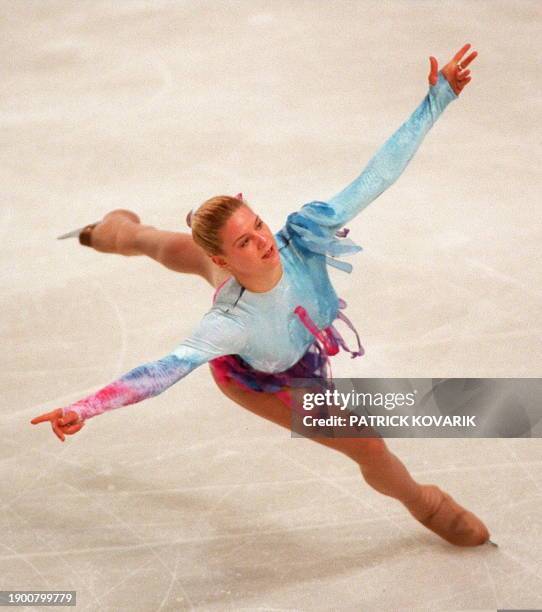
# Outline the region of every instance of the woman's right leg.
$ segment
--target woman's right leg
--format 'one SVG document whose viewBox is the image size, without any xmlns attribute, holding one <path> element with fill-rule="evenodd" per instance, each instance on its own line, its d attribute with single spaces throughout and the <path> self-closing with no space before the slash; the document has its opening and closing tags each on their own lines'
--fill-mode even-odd
<svg viewBox="0 0 542 612">
<path fill-rule="evenodd" d="M 183 273 L 201 275 L 211 286 L 215 288 L 230 275 L 216 266 L 203 250 L 193 240 L 190 234 L 160 230 L 148 225 L 141 224 L 139 217 L 130 210 L 119 209 L 106 214 L 101 222 L 96 225 L 88 234 L 89 246 L 100 252 L 121 254 L 127 256 L 146 255 L 157 261 L 169 269 Z"/>
<path fill-rule="evenodd" d="M 486 541 L 489 535 L 484 525 L 472 514 L 460 506 L 449 496 L 434 485 L 421 485 L 413 479 L 404 465 L 388 448 L 382 438 L 364 438 L 358 439 L 321 437 L 312 439 L 344 454 L 357 463 L 366 482 L 381 493 L 397 499 L 405 505 L 411 514 L 427 527 L 451 543 L 464 546 L 478 545 Z M 92 229 L 89 236 L 90 246 L 101 252 L 122 254 L 127 256 L 147 255 L 174 271 L 201 275 L 215 288 L 229 275 L 216 266 L 198 245 L 196 245 L 189 234 L 163 231 L 141 224 L 138 216 L 128 210 L 115 210 L 105 216 L 103 220 Z M 291 425 L 291 411 L 276 395 L 266 393 L 252 393 L 244 391 L 234 384 L 221 384 L 215 377 L 215 382 L 224 394 L 238 404 L 256 414 L 288 429 Z"/>
<path fill-rule="evenodd" d="M 414 517 L 426 527 L 449 542 L 459 546 L 476 546 L 485 543 L 489 537 L 489 532 L 485 526 L 476 516 L 459 505 L 446 493 L 433 484 L 421 484 L 415 481 L 399 458 L 389 450 L 383 439 L 379 437 L 353 438 L 335 438 L 322 436 L 309 438 L 345 455 L 357 463 L 366 482 L 377 491 L 400 501 Z M 218 380 L 211 367 L 211 372 L 216 384 L 223 393 L 234 402 L 257 415 L 273 422 L 287 429 L 291 429 L 291 410 L 275 394 L 250 392 L 242 389 L 234 383 L 224 383 Z"/>
</svg>

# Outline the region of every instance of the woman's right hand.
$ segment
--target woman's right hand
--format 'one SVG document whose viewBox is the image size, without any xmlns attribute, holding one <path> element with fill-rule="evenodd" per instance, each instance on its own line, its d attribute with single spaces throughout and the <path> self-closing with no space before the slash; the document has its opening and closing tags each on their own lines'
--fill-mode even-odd
<svg viewBox="0 0 542 612">
<path fill-rule="evenodd" d="M 74 411 L 68 411 L 64 417 L 62 407 L 38 416 L 31 420 L 31 424 L 36 424 L 50 420 L 53 433 L 63 442 L 65 441 L 65 435 L 72 435 L 79 431 L 84 426 L 85 421 L 80 419 L 79 415 Z"/>
</svg>

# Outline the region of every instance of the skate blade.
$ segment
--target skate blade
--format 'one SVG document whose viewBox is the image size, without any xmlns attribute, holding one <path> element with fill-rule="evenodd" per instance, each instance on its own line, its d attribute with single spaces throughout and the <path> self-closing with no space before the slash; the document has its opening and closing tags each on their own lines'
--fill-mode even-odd
<svg viewBox="0 0 542 612">
<path fill-rule="evenodd" d="M 57 240 L 61 240 L 69 238 L 78 238 L 81 233 L 89 224 L 86 225 L 82 227 L 71 231 L 67 233 L 57 237 Z"/>
<path fill-rule="evenodd" d="M 495 547 L 498 547 L 498 544 L 489 539 L 488 538 L 487 543 L 490 544 Z"/>
</svg>

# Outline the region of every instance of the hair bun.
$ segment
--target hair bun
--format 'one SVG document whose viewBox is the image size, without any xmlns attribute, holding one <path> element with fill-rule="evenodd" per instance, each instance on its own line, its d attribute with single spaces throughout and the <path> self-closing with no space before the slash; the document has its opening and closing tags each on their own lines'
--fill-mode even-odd
<svg viewBox="0 0 542 612">
<path fill-rule="evenodd" d="M 186 217 L 186 222 L 187 226 L 191 228 L 192 215 L 192 211 L 189 211 L 189 212 Z"/>
</svg>

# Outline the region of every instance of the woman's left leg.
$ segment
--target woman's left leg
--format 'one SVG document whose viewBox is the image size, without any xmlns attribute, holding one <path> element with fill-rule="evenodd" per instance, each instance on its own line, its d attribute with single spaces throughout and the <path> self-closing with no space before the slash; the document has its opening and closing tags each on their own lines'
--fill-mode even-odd
<svg viewBox="0 0 542 612">
<path fill-rule="evenodd" d="M 214 288 L 220 285 L 230 274 L 213 263 L 201 247 L 194 242 L 190 233 L 159 230 L 152 226 L 142 224 L 138 215 L 132 211 L 125 209 L 116 209 L 106 214 L 102 220 L 93 227 L 85 230 L 80 238 L 81 243 L 103 253 L 119 254 L 126 256 L 136 256 L 145 255 L 150 257 L 169 269 L 181 273 L 200 275 Z"/>
<path fill-rule="evenodd" d="M 461 546 L 474 546 L 482 544 L 490 537 L 484 524 L 475 515 L 461 507 L 446 493 L 434 485 L 421 484 L 415 481 L 399 458 L 389 450 L 383 439 L 379 437 L 355 438 L 338 438 L 316 437 L 311 439 L 343 454 L 356 462 L 366 482 L 376 490 L 401 502 L 417 520 L 435 533 L 453 544 Z M 233 383 L 223 383 L 218 380 L 211 369 L 214 380 L 221 391 L 231 400 L 254 413 L 287 429 L 291 429 L 291 410 L 276 395 L 269 393 L 257 393 L 244 390 Z"/>
</svg>

